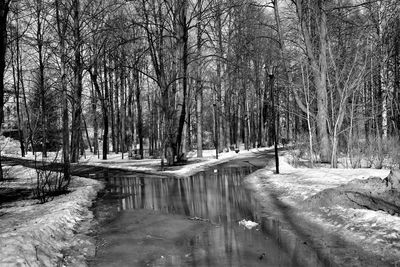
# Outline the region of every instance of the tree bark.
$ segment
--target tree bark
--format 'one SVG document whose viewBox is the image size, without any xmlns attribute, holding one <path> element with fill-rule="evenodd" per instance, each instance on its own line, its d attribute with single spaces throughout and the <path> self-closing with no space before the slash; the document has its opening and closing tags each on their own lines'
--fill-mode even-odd
<svg viewBox="0 0 400 267">
<path fill-rule="evenodd" d="M 120 107 L 121 127 L 120 133 L 121 137 L 121 146 L 122 160 L 124 157 L 124 153 L 126 150 L 126 96 L 126 85 L 125 81 L 126 81 L 125 77 L 125 73 L 123 68 L 121 68 L 120 77 L 120 89 L 121 87 L 120 94 Z M 126 58 L 123 52 L 122 53 L 122 60 L 125 62 Z"/>
<path fill-rule="evenodd" d="M 6 66 L 6 61 L 7 37 L 7 19 L 9 7 L 10 0 L 0 0 L 0 130 L 4 121 L 4 74 Z M 4 180 L 1 162 L 1 155 L 0 157 L 0 181 Z"/>
<path fill-rule="evenodd" d="M 114 121 L 115 131 L 115 148 L 114 152 L 118 154 L 120 151 L 120 130 L 121 126 L 120 117 L 120 106 L 119 99 L 120 93 L 119 91 L 120 87 L 118 81 L 119 76 L 118 74 L 120 71 L 120 67 L 117 62 L 117 56 L 116 56 L 114 65 L 115 65 L 114 79 L 114 102 L 113 100 L 114 107 L 115 123 Z"/>
<path fill-rule="evenodd" d="M 102 112 L 103 126 L 103 139 L 102 156 L 103 160 L 107 159 L 108 149 L 108 127 L 109 129 L 108 122 L 108 92 L 107 69 L 106 62 L 104 59 L 104 76 L 105 80 L 104 85 L 104 92 L 101 91 L 98 81 L 98 66 L 97 61 L 96 59 L 93 65 L 93 70 L 89 70 L 89 72 L 94 89 L 100 99 Z"/>
<path fill-rule="evenodd" d="M 60 0 L 56 0 L 56 15 L 57 27 L 58 35 L 60 43 L 61 61 L 60 70 L 61 79 L 62 105 L 62 145 L 63 155 L 62 153 L 64 181 L 66 180 L 68 186 L 70 179 L 70 170 L 69 129 L 68 99 L 68 92 L 66 74 L 67 63 L 66 52 L 65 35 L 67 27 L 66 22 L 61 16 L 61 14 L 65 17 L 66 15 L 64 9 L 61 13 L 60 4 Z"/>
<path fill-rule="evenodd" d="M 201 65 L 202 47 L 202 35 L 203 31 L 202 24 L 202 0 L 198 0 L 199 13 L 196 27 L 197 29 L 197 53 L 196 76 L 196 117 L 197 125 L 196 123 L 197 129 L 196 128 L 197 136 L 197 157 L 203 157 L 203 150 L 202 146 L 203 142 L 203 131 L 202 127 L 203 121 L 203 116 L 202 112 L 203 104 L 203 97 L 201 77 L 201 69 L 202 63 Z"/>
<path fill-rule="evenodd" d="M 108 73 L 109 89 L 109 99 L 108 101 L 110 109 L 111 129 L 111 137 L 112 151 L 116 153 L 117 148 L 116 147 L 116 135 L 115 130 L 116 126 L 115 113 L 115 105 L 114 101 L 115 87 L 113 81 L 113 69 L 111 56 L 109 54 L 109 60 L 110 68 L 107 73 Z M 115 69 L 115 65 L 114 63 L 114 67 Z"/>
<path fill-rule="evenodd" d="M 133 109 L 133 104 L 134 99 L 133 94 L 133 84 L 134 76 L 135 76 L 133 72 L 129 73 L 128 84 L 128 91 L 127 106 L 128 104 L 127 111 L 127 145 L 129 153 L 128 157 L 133 157 L 133 134 L 134 130 Z"/>
<path fill-rule="evenodd" d="M 11 49 L 11 55 L 12 67 L 13 77 L 14 87 L 13 85 L 14 90 L 16 106 L 17 118 L 19 137 L 21 153 L 21 157 L 25 157 L 25 146 L 24 133 L 22 125 L 22 119 L 20 105 L 20 76 L 21 78 L 20 69 L 20 54 L 19 45 L 20 47 L 19 38 L 19 29 L 18 16 L 16 20 L 15 45 L 16 52 L 15 54 L 13 49 Z"/>
<path fill-rule="evenodd" d="M 219 147 L 218 152 L 222 152 L 224 148 L 227 148 L 227 143 L 225 139 L 224 129 L 223 124 L 223 115 L 222 111 L 223 109 L 222 96 L 223 92 L 222 79 L 222 64 L 221 60 L 224 56 L 223 42 L 222 35 L 222 11 L 219 3 L 217 3 L 216 8 L 216 23 L 217 39 L 218 43 L 217 52 L 218 58 L 216 64 L 217 64 L 216 68 L 217 76 L 217 97 L 216 102 L 217 106 L 216 107 L 218 127 L 219 127 L 218 132 L 219 136 L 218 137 L 219 141 L 218 146 Z"/>
<path fill-rule="evenodd" d="M 183 96 L 180 116 L 179 119 L 177 138 L 176 145 L 177 145 L 177 149 L 176 153 L 178 157 L 178 161 L 186 157 L 186 152 L 181 148 L 187 147 L 182 143 L 186 142 L 186 138 L 182 138 L 185 124 L 187 104 L 187 83 L 188 61 L 188 29 L 186 11 L 187 13 L 187 0 L 181 0 L 180 4 L 178 8 L 179 12 L 179 16 L 177 29 L 178 35 L 178 50 L 180 65 L 180 72 L 182 75 L 181 79 L 179 79 L 182 89 L 182 96 Z"/>
<path fill-rule="evenodd" d="M 44 68 L 43 51 L 43 41 L 44 43 L 43 37 L 42 18 L 42 14 L 43 2 L 41 0 L 37 1 L 36 12 L 37 25 L 36 26 L 36 40 L 38 55 L 39 67 L 38 72 L 39 78 L 38 84 L 40 95 L 40 102 L 41 112 L 40 116 L 41 120 L 41 129 L 42 135 L 41 139 L 42 147 L 42 157 L 47 157 L 47 123 L 46 116 L 47 118 L 46 105 L 46 93 L 44 72 L 45 66 Z"/>
<path fill-rule="evenodd" d="M 74 83 L 73 104 L 72 108 L 73 112 L 72 117 L 72 125 L 71 148 L 71 162 L 78 162 L 79 158 L 79 152 L 81 137 L 81 122 L 82 108 L 81 104 L 82 94 L 82 72 L 81 49 L 81 42 L 82 42 L 80 30 L 80 0 L 73 0 L 73 32 L 75 45 L 74 50 L 74 64 L 73 68 L 74 76 Z"/>
<path fill-rule="evenodd" d="M 144 150 L 143 143 L 143 124 L 142 111 L 141 100 L 141 96 L 140 79 L 139 72 L 137 72 L 136 75 L 136 91 L 135 89 L 136 97 L 137 117 L 137 130 L 139 142 L 139 154 L 141 159 L 145 158 L 144 157 L 144 153 L 143 148 Z"/>
<path fill-rule="evenodd" d="M 317 96 L 317 106 L 318 110 L 317 117 L 318 139 L 319 143 L 320 158 L 322 162 L 330 162 L 331 153 L 331 149 L 328 130 L 328 99 L 326 82 L 327 76 L 327 20 L 325 11 L 323 6 L 324 4 L 323 0 L 319 0 L 316 8 L 318 14 L 317 19 L 319 23 L 318 28 L 319 39 L 318 44 L 312 42 L 311 38 L 311 34 L 307 25 L 303 12 L 302 0 L 296 0 L 297 14 L 299 18 L 302 32 L 305 44 L 306 52 L 310 64 Z M 317 55 L 315 51 L 319 51 Z"/>
<path fill-rule="evenodd" d="M 93 121 L 93 127 L 94 131 L 93 136 L 93 154 L 97 155 L 98 153 L 99 148 L 98 145 L 98 128 L 97 109 L 97 102 L 98 96 L 96 90 L 94 90 L 94 86 L 92 83 L 91 98 L 91 109 Z"/>
</svg>

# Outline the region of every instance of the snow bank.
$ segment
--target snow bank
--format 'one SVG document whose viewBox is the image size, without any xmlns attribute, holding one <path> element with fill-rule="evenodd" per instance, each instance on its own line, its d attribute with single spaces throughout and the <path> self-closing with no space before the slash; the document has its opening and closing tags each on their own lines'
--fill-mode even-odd
<svg viewBox="0 0 400 267">
<path fill-rule="evenodd" d="M 289 165 L 285 157 L 280 157 L 280 174 L 275 174 L 273 168 L 266 168 L 258 171 L 247 177 L 246 181 L 249 188 L 253 189 L 265 209 L 269 210 L 275 198 L 286 206 L 296 215 L 300 217 L 310 225 L 317 225 L 323 229 L 322 236 L 329 233 L 336 235 L 350 243 L 355 244 L 372 255 L 379 255 L 385 262 L 396 263 L 400 258 L 400 217 L 391 215 L 385 212 L 364 209 L 348 208 L 338 205 L 331 207 L 307 208 L 307 200 L 311 197 L 326 189 L 333 188 L 346 184 L 355 179 L 365 180 L 370 177 L 386 178 L 391 170 L 364 169 L 296 168 Z M 279 212 L 275 209 L 271 214 L 279 217 Z M 329 240 L 325 240 L 324 246 L 329 246 Z M 334 246 L 330 248 L 333 256 L 335 250 Z M 316 233 L 309 233 L 311 236 Z"/>
<path fill-rule="evenodd" d="M 74 177 L 71 183 L 71 193 L 57 197 L 53 200 L 44 204 L 37 204 L 36 200 L 20 201 L 10 206 L 1 209 L 2 214 L 0 222 L 0 266 L 52 266 L 69 265 L 80 266 L 85 265 L 85 256 L 90 255 L 94 253 L 94 246 L 90 239 L 83 234 L 89 230 L 89 223 L 93 216 L 92 212 L 88 210 L 98 191 L 102 188 L 102 184 L 97 181 L 84 178 Z"/>
<path fill-rule="evenodd" d="M 328 232 L 333 232 L 338 234 L 345 240 L 359 244 L 367 251 L 374 254 L 379 255 L 384 259 L 388 259 L 394 263 L 396 259 L 400 260 L 400 218 L 397 216 L 392 216 L 385 212 L 362 209 L 344 208 L 340 206 L 330 208 L 323 208 L 320 213 L 312 212 L 306 212 L 304 215 L 309 217 L 320 225 Z"/>
<path fill-rule="evenodd" d="M 383 179 L 389 175 L 390 170 L 378 169 L 345 169 L 323 168 L 295 168 L 290 165 L 285 157 L 280 157 L 280 174 L 278 175 L 272 173 L 270 168 L 266 169 L 264 173 L 261 173 L 263 178 L 263 181 L 267 183 L 269 187 L 280 191 L 280 198 L 284 203 L 296 206 L 298 203 L 326 189 L 337 187 L 341 185 L 346 184 L 355 179 L 366 179 L 370 177 L 379 177 Z"/>
</svg>

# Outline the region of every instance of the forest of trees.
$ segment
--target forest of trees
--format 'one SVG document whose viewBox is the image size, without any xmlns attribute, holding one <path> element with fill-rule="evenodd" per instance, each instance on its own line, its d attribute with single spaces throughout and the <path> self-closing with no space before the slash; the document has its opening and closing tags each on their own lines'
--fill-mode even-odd
<svg viewBox="0 0 400 267">
<path fill-rule="evenodd" d="M 394 0 L 144 0 L 0 0 L 1 45 L 0 50 L 0 115 L 3 130 L 17 129 L 22 156 L 28 151 L 41 151 L 45 158 L 49 150 L 61 150 L 64 164 L 64 175 L 69 176 L 69 162 L 77 162 L 87 149 L 105 159 L 110 151 L 129 157 L 160 157 L 162 166 L 185 160 L 189 151 L 197 149 L 197 156 L 202 157 L 202 148 L 214 148 L 221 153 L 240 147 L 246 149 L 273 145 L 275 132 L 279 142 L 307 143 L 310 160 L 328 162 L 334 168 L 341 153 L 352 157 L 374 144 L 379 151 L 399 143 L 400 115 L 400 1 Z"/>
</svg>

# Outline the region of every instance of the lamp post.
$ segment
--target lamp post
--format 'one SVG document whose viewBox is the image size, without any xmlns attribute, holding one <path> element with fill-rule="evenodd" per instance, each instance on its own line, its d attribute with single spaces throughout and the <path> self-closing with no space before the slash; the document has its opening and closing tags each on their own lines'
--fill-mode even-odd
<svg viewBox="0 0 400 267">
<path fill-rule="evenodd" d="M 268 69 L 268 74 L 270 81 L 270 96 L 272 104 L 272 115 L 273 121 L 272 125 L 273 129 L 274 149 L 275 153 L 275 158 L 276 174 L 279 174 L 279 161 L 277 143 L 277 137 L 276 124 L 275 103 L 274 99 L 275 99 L 273 87 L 274 85 L 274 69 L 276 69 L 272 66 L 271 65 Z"/>
<path fill-rule="evenodd" d="M 219 133 L 218 132 L 218 120 L 217 113 L 216 102 L 213 103 L 214 111 L 214 122 L 215 132 L 214 130 L 215 138 L 215 143 L 216 155 L 216 159 L 218 159 L 218 151 L 219 147 L 218 146 L 219 142 L 218 137 Z"/>
</svg>

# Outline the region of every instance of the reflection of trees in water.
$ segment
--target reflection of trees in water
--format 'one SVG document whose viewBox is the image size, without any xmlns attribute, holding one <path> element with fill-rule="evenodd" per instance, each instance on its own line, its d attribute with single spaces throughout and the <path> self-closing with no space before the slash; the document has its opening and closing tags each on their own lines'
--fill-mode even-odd
<svg viewBox="0 0 400 267">
<path fill-rule="evenodd" d="M 197 216 L 211 221 L 218 224 L 201 233 L 196 232 L 193 237 L 185 240 L 184 249 L 180 255 L 174 255 L 171 265 L 206 266 L 319 266 L 329 265 L 321 262 L 320 255 L 305 244 L 303 239 L 298 239 L 296 234 L 281 227 L 279 220 L 272 217 L 259 216 L 256 202 L 241 185 L 242 179 L 252 171 L 248 168 L 224 168 L 217 171 L 202 172 L 198 174 L 187 178 L 115 177 L 108 179 L 114 191 L 119 197 L 119 209 L 150 209 L 173 214 L 181 214 L 192 217 Z M 244 218 L 260 222 L 263 235 L 258 231 L 245 229 L 238 225 L 238 221 Z M 264 259 L 260 260 L 260 256 L 266 254 Z"/>
<path fill-rule="evenodd" d="M 187 178 L 155 178 L 123 177 L 111 178 L 110 183 L 115 186 L 113 191 L 121 195 L 120 209 L 136 209 L 141 208 L 158 210 L 164 212 L 204 218 L 216 223 L 246 218 L 252 220 L 252 205 L 256 205 L 247 193 L 240 185 L 243 178 L 251 172 L 251 168 L 226 168 L 220 169 L 216 172 L 211 171 L 207 172 L 203 172 Z"/>
</svg>

